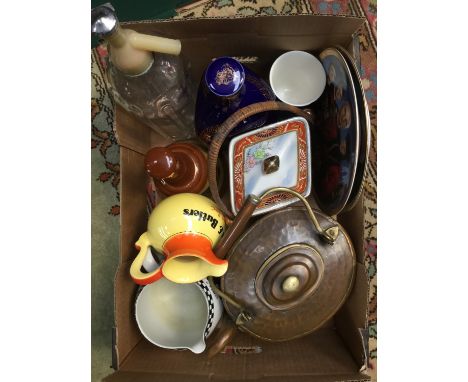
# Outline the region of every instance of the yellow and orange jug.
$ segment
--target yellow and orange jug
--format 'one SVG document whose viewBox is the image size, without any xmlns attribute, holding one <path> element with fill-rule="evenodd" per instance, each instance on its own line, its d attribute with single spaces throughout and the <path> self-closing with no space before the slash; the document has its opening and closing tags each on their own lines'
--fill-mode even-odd
<svg viewBox="0 0 468 382">
<path fill-rule="evenodd" d="M 150 215 L 146 232 L 141 235 L 135 245 L 139 252 L 132 264 L 130 270 L 131 276 L 135 283 L 145 285 L 157 281 L 163 276 L 171 281 L 178 283 L 189 283 L 196 282 L 209 276 L 221 277 L 227 270 L 228 264 L 227 260 L 222 260 L 216 257 L 212 249 L 223 234 L 226 228 L 223 215 L 212 200 L 202 195 L 190 193 L 182 193 L 168 197 L 159 203 Z M 150 247 L 163 254 L 165 258 L 161 265 L 156 269 L 147 273 L 141 270 Z"/>
</svg>

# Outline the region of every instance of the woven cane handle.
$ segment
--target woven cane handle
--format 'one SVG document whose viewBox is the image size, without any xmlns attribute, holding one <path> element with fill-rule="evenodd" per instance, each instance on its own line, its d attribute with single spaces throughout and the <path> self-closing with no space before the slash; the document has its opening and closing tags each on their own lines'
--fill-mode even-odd
<svg viewBox="0 0 468 382">
<path fill-rule="evenodd" d="M 212 197 L 218 206 L 227 217 L 233 220 L 234 216 L 228 209 L 220 198 L 217 180 L 217 173 L 216 168 L 219 154 L 221 147 L 229 133 L 242 121 L 251 116 L 262 112 L 278 110 L 279 111 L 288 111 L 300 116 L 313 123 L 313 115 L 310 114 L 294 106 L 289 105 L 282 102 L 270 101 L 266 101 L 247 106 L 235 112 L 221 124 L 211 142 L 208 157 L 208 175 L 209 185 Z"/>
</svg>

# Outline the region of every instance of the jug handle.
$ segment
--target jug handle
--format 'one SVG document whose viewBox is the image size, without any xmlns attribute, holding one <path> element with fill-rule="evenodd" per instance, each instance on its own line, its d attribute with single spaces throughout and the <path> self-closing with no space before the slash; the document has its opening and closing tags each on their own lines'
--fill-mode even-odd
<svg viewBox="0 0 468 382">
<path fill-rule="evenodd" d="M 236 111 L 221 124 L 211 142 L 208 154 L 208 175 L 209 185 L 212 197 L 225 216 L 233 220 L 234 216 L 225 205 L 220 196 L 217 180 L 217 163 L 220 150 L 226 138 L 233 129 L 242 121 L 251 116 L 262 112 L 278 110 L 279 111 L 288 111 L 304 118 L 313 124 L 314 120 L 314 116 L 296 107 L 282 102 L 272 101 L 266 101 L 253 104 Z"/>
<path fill-rule="evenodd" d="M 156 281 L 163 277 L 161 267 L 159 267 L 153 271 L 148 273 L 144 273 L 141 271 L 150 243 L 147 233 L 143 233 L 135 244 L 136 249 L 140 251 L 132 263 L 130 270 L 130 274 L 134 282 L 139 285 L 146 285 Z"/>
</svg>

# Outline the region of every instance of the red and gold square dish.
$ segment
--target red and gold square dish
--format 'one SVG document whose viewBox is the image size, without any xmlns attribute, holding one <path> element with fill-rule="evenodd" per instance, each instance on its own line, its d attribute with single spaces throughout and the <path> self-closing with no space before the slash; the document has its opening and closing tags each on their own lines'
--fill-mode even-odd
<svg viewBox="0 0 468 382">
<path fill-rule="evenodd" d="M 265 191 L 273 187 L 287 187 L 292 189 L 306 197 L 311 193 L 311 165 L 309 124 L 303 117 L 295 117 L 263 127 L 238 136 L 232 139 L 229 145 L 230 194 L 232 211 L 236 214 L 249 194 L 261 195 Z M 281 208 L 298 200 L 290 194 L 278 192 L 263 199 L 260 205 L 255 209 L 255 215 Z"/>
</svg>

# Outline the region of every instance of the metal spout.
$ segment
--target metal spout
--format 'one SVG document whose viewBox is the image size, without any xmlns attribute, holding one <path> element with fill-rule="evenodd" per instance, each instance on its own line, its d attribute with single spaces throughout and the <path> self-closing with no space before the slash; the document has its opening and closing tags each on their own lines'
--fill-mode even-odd
<svg viewBox="0 0 468 382">
<path fill-rule="evenodd" d="M 104 38 L 112 34 L 118 28 L 119 24 L 115 11 L 113 7 L 110 3 L 106 3 L 91 10 L 91 31 L 99 37 Z"/>
</svg>

